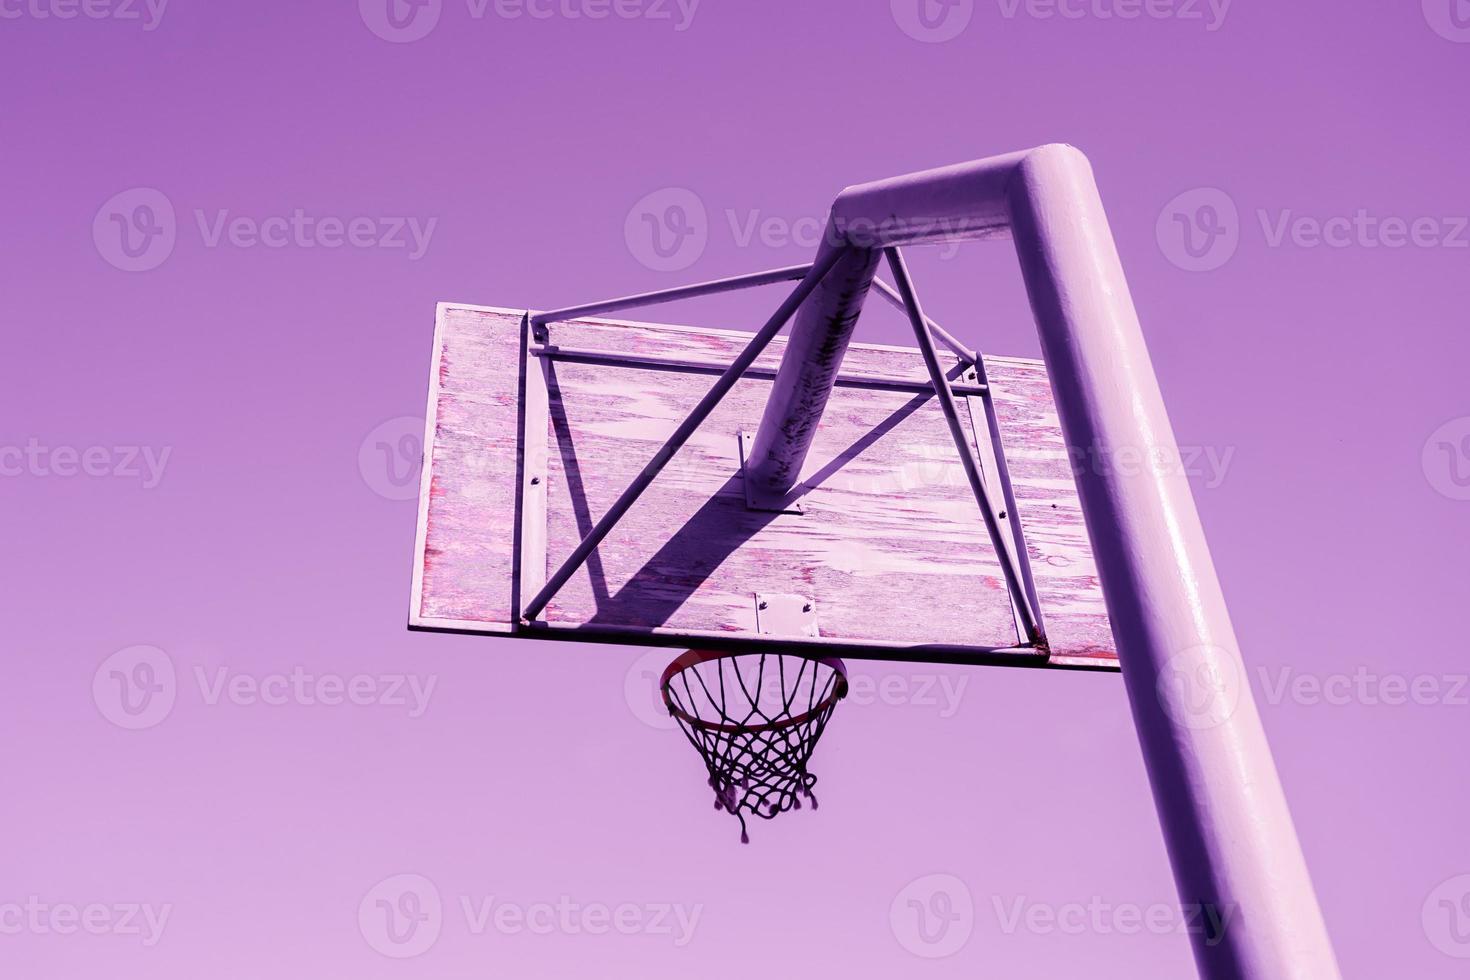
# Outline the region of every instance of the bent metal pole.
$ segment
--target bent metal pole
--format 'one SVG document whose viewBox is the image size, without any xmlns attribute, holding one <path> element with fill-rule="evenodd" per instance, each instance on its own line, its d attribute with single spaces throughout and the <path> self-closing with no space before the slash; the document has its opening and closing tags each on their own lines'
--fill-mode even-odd
<svg viewBox="0 0 1470 980">
<path fill-rule="evenodd" d="M 745 467 L 745 476 L 756 495 L 779 499 L 795 486 L 837 376 L 880 257 L 878 250 L 849 247 L 830 220 L 816 259 L 818 265 L 839 252 L 842 256 L 829 274 L 802 305 L 792 325 L 785 351 Z"/>
<path fill-rule="evenodd" d="M 1182 466 L 1089 466 L 1075 474 L 1135 722 L 1181 901 L 1202 913 L 1189 933 L 1200 973 L 1207 980 L 1337 980 L 1340 974 L 1245 672 L 1230 617 Z M 848 229 L 869 221 L 869 235 L 851 242 L 867 249 L 988 237 L 1010 232 L 1020 261 L 1066 442 L 1075 459 L 1116 460 L 1121 450 L 1144 460 L 1178 460 L 1178 449 L 1088 160 L 1071 146 L 1055 145 L 849 188 L 833 207 L 833 226 Z M 780 456 L 778 433 L 814 428 L 815 420 L 799 413 L 826 400 L 820 391 L 775 393 L 761 430 Z M 786 362 L 810 347 L 826 353 L 846 346 L 851 326 L 825 346 L 822 337 L 794 338 Z M 804 374 L 784 362 L 779 379 L 836 373 L 835 363 Z"/>
<path fill-rule="evenodd" d="M 1236 637 L 1183 468 L 1081 466 L 1077 480 L 1132 707 L 1182 902 L 1203 912 L 1191 938 L 1202 975 L 1212 980 L 1334 980 L 1340 975 L 1284 794 L 1245 674 Z M 1090 166 L 1080 151 L 1053 145 L 1036 150 L 1021 162 L 1006 189 L 1013 233 L 1068 446 L 1094 448 L 1105 461 L 1134 448 L 1151 460 L 1179 459 L 1179 453 Z"/>
</svg>

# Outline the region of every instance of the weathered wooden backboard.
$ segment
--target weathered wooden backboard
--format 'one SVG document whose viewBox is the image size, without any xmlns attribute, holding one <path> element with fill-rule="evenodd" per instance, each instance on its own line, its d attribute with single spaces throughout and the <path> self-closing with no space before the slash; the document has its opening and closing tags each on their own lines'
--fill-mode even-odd
<svg viewBox="0 0 1470 980">
<path fill-rule="evenodd" d="M 1116 669 L 1115 648 L 1044 367 L 1038 361 L 985 356 L 985 379 L 947 355 L 943 365 L 953 380 L 1004 528 L 1019 555 L 1049 649 L 1024 644 L 999 563 L 917 350 L 854 343 L 849 350 L 794 500 L 784 512 L 750 509 L 742 485 L 742 434 L 755 432 L 785 345 L 779 336 L 534 623 L 518 623 L 520 609 L 631 481 L 751 336 L 734 331 L 591 319 L 552 323 L 533 334 L 524 311 L 442 304 L 436 323 L 410 617 L 411 628 L 676 645 L 721 644 L 819 649 L 842 656 Z"/>
</svg>

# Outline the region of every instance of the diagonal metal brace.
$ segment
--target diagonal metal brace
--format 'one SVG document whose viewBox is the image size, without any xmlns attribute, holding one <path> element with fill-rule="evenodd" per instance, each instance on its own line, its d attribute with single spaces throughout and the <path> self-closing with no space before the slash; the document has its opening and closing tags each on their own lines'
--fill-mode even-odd
<svg viewBox="0 0 1470 980">
<path fill-rule="evenodd" d="M 948 347 L 961 361 L 980 367 L 983 360 L 978 352 L 967 347 L 956 337 L 927 315 L 924 320 L 932 334 Z M 895 288 L 884 281 L 875 277 L 872 282 L 872 287 L 881 297 L 899 310 L 907 312 L 901 295 Z"/>
<path fill-rule="evenodd" d="M 814 267 L 811 263 L 803 264 L 621 297 L 533 314 L 530 321 L 534 327 L 541 328 L 550 323 L 662 304 L 742 289 L 801 279 Z M 927 322 L 935 336 L 962 360 L 972 364 L 979 364 L 979 355 L 967 347 L 952 334 L 932 319 Z M 872 284 L 883 299 L 900 310 L 904 309 L 902 299 L 894 288 L 885 282 L 875 279 Z"/>
<path fill-rule="evenodd" d="M 792 266 L 617 298 L 534 314 L 532 318 L 532 326 L 542 327 L 549 323 L 667 303 L 746 288 L 802 279 L 811 271 L 812 263 Z"/>
<path fill-rule="evenodd" d="M 761 329 L 751 340 L 643 469 L 522 611 L 521 620 L 529 624 L 535 618 L 600 544 L 667 464 L 786 324 L 800 306 L 844 255 L 846 248 L 833 251 L 807 272 L 802 280 Z"/>
<path fill-rule="evenodd" d="M 896 286 L 914 331 L 937 398 L 959 453 L 960 459 L 977 501 L 988 532 L 1001 563 L 1008 590 L 1024 624 L 1029 642 L 1044 648 L 1045 641 L 1023 584 L 1018 563 L 1002 533 L 984 485 L 974 445 L 965 435 L 952 392 L 938 360 L 933 336 L 915 293 L 905 262 L 897 247 L 886 247 L 884 252 L 894 277 Z"/>
</svg>

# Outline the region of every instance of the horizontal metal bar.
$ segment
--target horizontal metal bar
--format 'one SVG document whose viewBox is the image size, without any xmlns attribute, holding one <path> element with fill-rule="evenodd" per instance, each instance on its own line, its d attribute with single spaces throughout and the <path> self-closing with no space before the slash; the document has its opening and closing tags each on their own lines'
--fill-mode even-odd
<svg viewBox="0 0 1470 980">
<path fill-rule="evenodd" d="M 925 322 L 933 334 L 959 358 L 973 364 L 980 363 L 981 358 L 979 353 L 966 347 L 960 340 L 946 330 L 931 318 L 925 315 Z M 876 276 L 872 283 L 882 297 L 901 312 L 907 312 L 902 297 L 896 289 Z"/>
<path fill-rule="evenodd" d="M 652 646 L 685 649 L 694 646 L 722 649 L 798 652 L 816 656 L 836 654 L 847 660 L 1018 667 L 1118 673 L 1118 664 L 1099 658 L 1094 660 L 1073 656 L 1049 656 L 1039 648 L 1027 646 L 968 646 L 961 644 L 906 644 L 888 641 L 855 640 L 827 637 L 810 639 L 664 627 L 651 628 L 593 623 L 578 624 L 541 621 L 517 624 L 498 624 L 431 618 L 410 621 L 409 631 L 498 637 L 508 635 L 532 640 L 603 644 Z"/>
<path fill-rule="evenodd" d="M 634 354 L 544 344 L 530 346 L 530 354 L 539 357 L 604 364 L 709 373 L 723 373 L 729 366 L 728 362 L 695 358 L 678 358 L 647 354 Z M 839 371 L 836 383 L 849 386 L 932 393 L 932 383 L 926 379 L 906 379 Z M 984 384 L 953 383 L 950 388 L 958 395 L 983 395 L 990 389 Z M 777 367 L 753 365 L 745 373 L 746 377 L 773 379 L 777 373 Z"/>
<path fill-rule="evenodd" d="M 991 662 L 991 658 L 1034 663 L 1038 666 L 1047 666 L 1047 652 L 1039 647 L 1024 644 L 1003 646 L 948 644 L 919 644 L 897 641 L 844 639 L 840 637 L 803 637 L 734 633 L 727 631 L 688 629 L 677 627 L 650 627 L 595 623 L 563 623 L 542 620 L 516 627 L 514 634 L 539 639 L 552 638 L 580 642 L 647 643 L 653 645 L 686 646 L 758 650 L 772 647 L 810 654 L 840 655 L 845 658 L 967 664 Z"/>
<path fill-rule="evenodd" d="M 535 326 L 543 326 L 550 322 L 573 319 L 638 307 L 655 305 L 724 292 L 801 279 L 812 269 L 812 263 L 786 267 L 646 293 L 627 296 L 545 312 L 532 314 L 531 322 Z"/>
<path fill-rule="evenodd" d="M 524 621 L 532 621 L 600 544 L 657 476 L 730 390 L 843 255 L 842 251 L 836 251 L 819 263 L 815 264 L 712 386 L 603 516 L 586 535 L 533 599 L 524 607 L 521 616 Z"/>
</svg>

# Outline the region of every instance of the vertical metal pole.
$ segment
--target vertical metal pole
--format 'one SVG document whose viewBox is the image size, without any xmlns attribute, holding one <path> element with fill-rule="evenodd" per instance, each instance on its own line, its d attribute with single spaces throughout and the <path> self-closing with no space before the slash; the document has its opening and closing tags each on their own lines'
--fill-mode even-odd
<svg viewBox="0 0 1470 980">
<path fill-rule="evenodd" d="M 1238 651 L 1238 646 L 1109 228 L 1086 158 L 1070 147 L 1055 145 L 1028 153 L 1006 186 L 1013 232 L 1067 444 L 1081 459 L 1076 476 L 1138 731 L 1182 902 L 1201 911 L 1190 932 L 1200 972 L 1208 980 L 1337 980 L 1339 971 Z"/>
</svg>

